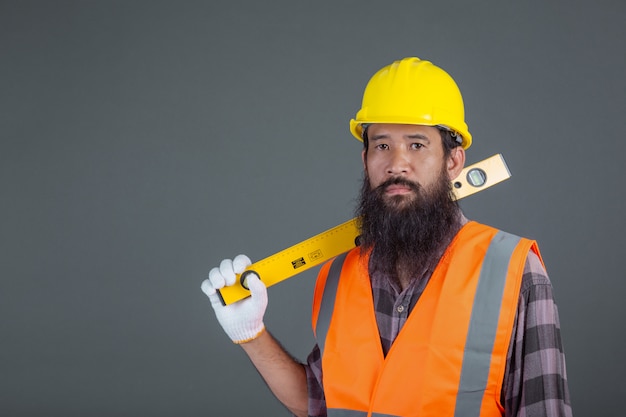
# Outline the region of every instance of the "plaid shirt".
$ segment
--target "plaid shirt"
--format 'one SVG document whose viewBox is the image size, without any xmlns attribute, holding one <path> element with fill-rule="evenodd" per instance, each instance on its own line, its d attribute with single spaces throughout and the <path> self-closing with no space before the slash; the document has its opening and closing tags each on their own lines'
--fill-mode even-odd
<svg viewBox="0 0 626 417">
<path fill-rule="evenodd" d="M 525 264 L 515 322 L 507 359 L 507 366 L 503 382 L 502 397 L 506 417 L 572 417 L 566 374 L 565 360 L 561 343 L 559 319 L 550 281 L 540 259 L 531 250 Z M 425 269 L 423 276 L 403 290 L 395 283 L 383 276 L 371 276 L 373 296 L 377 320 L 383 351 L 387 353 L 424 289 L 435 265 Z M 312 417 L 326 417 L 326 406 L 323 389 L 320 351 L 317 344 L 307 359 L 306 369 L 308 382 L 309 409 L 308 414 Z"/>
</svg>

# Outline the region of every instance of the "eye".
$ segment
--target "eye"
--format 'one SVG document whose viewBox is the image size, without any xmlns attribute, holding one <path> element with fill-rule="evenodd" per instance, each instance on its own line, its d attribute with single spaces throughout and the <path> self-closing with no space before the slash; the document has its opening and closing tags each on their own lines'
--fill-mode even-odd
<svg viewBox="0 0 626 417">
<path fill-rule="evenodd" d="M 412 150 L 418 150 L 424 147 L 424 144 L 422 143 L 413 143 L 410 145 Z"/>
<path fill-rule="evenodd" d="M 387 150 L 389 149 L 389 145 L 384 143 L 377 144 L 375 148 L 379 150 Z"/>
</svg>

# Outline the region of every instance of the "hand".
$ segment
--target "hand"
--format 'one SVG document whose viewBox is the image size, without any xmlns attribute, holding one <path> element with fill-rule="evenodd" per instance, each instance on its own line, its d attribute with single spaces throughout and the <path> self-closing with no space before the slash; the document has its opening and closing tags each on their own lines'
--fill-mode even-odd
<svg viewBox="0 0 626 417">
<path fill-rule="evenodd" d="M 235 283 L 236 275 L 241 273 L 252 263 L 246 255 L 238 255 L 233 260 L 225 259 L 221 262 L 219 267 L 211 269 L 209 273 L 209 278 L 204 281 L 201 286 L 202 290 L 209 298 L 218 320 L 226 333 L 234 343 L 241 344 L 257 338 L 265 329 L 263 318 L 268 302 L 266 286 L 256 274 L 252 273 L 247 276 L 246 280 L 252 296 L 226 306 L 223 305 L 216 290 Z"/>
</svg>

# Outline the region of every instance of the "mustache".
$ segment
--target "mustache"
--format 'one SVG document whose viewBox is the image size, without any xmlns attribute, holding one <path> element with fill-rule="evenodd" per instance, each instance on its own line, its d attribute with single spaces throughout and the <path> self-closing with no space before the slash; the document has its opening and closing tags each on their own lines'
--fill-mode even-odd
<svg viewBox="0 0 626 417">
<path fill-rule="evenodd" d="M 400 185 L 409 188 L 414 192 L 419 193 L 422 189 L 421 185 L 418 183 L 410 180 L 403 177 L 394 177 L 385 181 L 375 188 L 376 193 L 383 193 L 387 187 L 395 185 Z"/>
</svg>

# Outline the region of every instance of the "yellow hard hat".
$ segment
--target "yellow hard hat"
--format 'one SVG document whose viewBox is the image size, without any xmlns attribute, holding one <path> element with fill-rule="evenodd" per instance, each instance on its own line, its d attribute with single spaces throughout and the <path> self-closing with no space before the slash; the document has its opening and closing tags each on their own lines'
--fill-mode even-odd
<svg viewBox="0 0 626 417">
<path fill-rule="evenodd" d="M 393 63 L 379 70 L 369 81 L 364 92 L 361 108 L 350 122 L 350 130 L 355 137 L 362 141 L 363 125 L 375 123 L 413 124 L 441 127 L 459 135 L 462 140 L 461 145 L 465 150 L 472 144 L 472 137 L 464 120 L 464 104 L 459 88 L 450 75 L 442 69 L 427 61 L 414 57 L 408 57 Z"/>
</svg>

